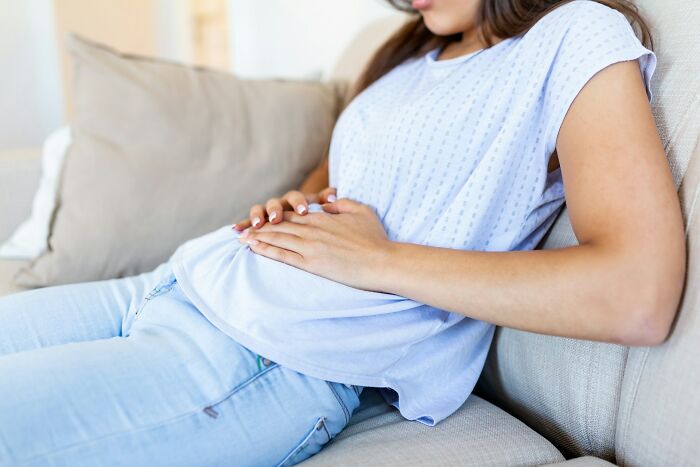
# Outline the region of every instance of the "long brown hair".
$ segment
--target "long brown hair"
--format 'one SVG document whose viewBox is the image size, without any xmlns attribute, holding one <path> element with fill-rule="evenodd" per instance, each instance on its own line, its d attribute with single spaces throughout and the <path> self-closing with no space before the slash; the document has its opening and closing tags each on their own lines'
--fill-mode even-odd
<svg viewBox="0 0 700 467">
<path fill-rule="evenodd" d="M 426 26 L 422 17 L 410 5 L 410 0 L 385 0 L 393 7 L 416 15 L 394 33 L 376 52 L 358 79 L 351 95 L 355 96 L 393 68 L 410 58 L 420 56 L 437 47 L 441 47 L 460 39 L 460 35 L 440 36 L 433 34 Z M 530 29 L 538 20 L 551 11 L 573 0 L 480 0 L 475 27 L 479 30 L 482 39 L 489 47 L 493 44 L 491 37 L 507 38 L 516 36 Z M 645 46 L 653 49 L 653 42 L 648 25 L 639 13 L 636 7 L 628 0 L 593 0 L 599 3 L 615 9 L 625 15 L 632 25 L 637 27 Z"/>
</svg>

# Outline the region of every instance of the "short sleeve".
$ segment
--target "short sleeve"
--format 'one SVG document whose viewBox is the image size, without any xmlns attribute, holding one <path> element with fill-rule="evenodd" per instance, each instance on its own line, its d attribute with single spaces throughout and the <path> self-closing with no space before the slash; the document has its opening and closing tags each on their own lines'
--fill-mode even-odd
<svg viewBox="0 0 700 467">
<path fill-rule="evenodd" d="M 552 59 L 544 92 L 544 101 L 545 123 L 547 130 L 547 154 L 553 153 L 560 128 L 569 109 L 576 97 L 590 79 L 597 73 L 608 66 L 618 62 L 633 60 L 638 61 L 649 101 L 653 99 L 651 80 L 656 67 L 657 59 L 653 52 L 642 45 L 629 22 L 623 14 L 614 9 L 590 0 L 576 0 L 561 7 L 557 20 L 565 24 L 558 37 L 559 42 L 556 53 Z M 556 13 L 555 9 L 550 15 Z"/>
</svg>

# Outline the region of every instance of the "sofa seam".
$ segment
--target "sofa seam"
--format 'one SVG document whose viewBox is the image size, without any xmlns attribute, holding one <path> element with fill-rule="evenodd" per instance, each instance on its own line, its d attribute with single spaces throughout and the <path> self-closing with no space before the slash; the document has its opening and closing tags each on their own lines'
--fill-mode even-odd
<svg viewBox="0 0 700 467">
<path fill-rule="evenodd" d="M 625 447 L 629 438 L 629 428 L 631 421 L 631 413 L 635 407 L 640 384 L 639 384 L 644 372 L 650 351 L 648 347 L 644 349 L 644 354 L 640 363 L 639 370 L 635 376 L 634 387 L 628 411 L 624 415 L 626 418 L 624 422 L 623 434 L 623 439 L 620 445 L 620 456 L 615 455 L 618 462 L 625 457 Z"/>
</svg>

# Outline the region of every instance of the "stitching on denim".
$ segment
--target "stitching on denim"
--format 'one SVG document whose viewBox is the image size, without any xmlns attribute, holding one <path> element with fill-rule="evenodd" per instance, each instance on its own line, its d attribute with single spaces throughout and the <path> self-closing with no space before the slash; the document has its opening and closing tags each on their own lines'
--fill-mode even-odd
<svg viewBox="0 0 700 467">
<path fill-rule="evenodd" d="M 324 445 L 328 443 L 331 439 L 331 436 L 327 428 L 326 419 L 322 415 L 314 424 L 311 430 L 306 433 L 303 437 L 287 454 L 283 456 L 281 461 L 277 462 L 274 466 L 279 467 L 286 465 L 288 461 L 295 458 L 301 452 L 308 447 L 310 441 L 317 430 L 316 427 L 320 421 L 320 423 L 326 435 L 326 441 Z"/>
<path fill-rule="evenodd" d="M 148 303 L 155 298 L 166 294 L 170 292 L 174 287 L 177 279 L 173 276 L 166 281 L 161 281 L 154 286 L 150 291 L 142 300 L 134 315 L 136 319 L 139 317 Z"/>
<path fill-rule="evenodd" d="M 67 445 L 50 452 L 44 453 L 22 461 L 20 462 L 23 464 L 29 463 L 39 459 L 46 458 L 77 447 L 90 445 L 107 439 L 132 433 L 139 433 L 167 426 L 186 418 L 200 414 L 202 412 L 200 408 L 182 413 L 156 423 L 140 427 L 130 430 L 124 430 L 104 435 L 97 438 L 82 441 Z"/>
<path fill-rule="evenodd" d="M 346 405 L 333 386 L 329 381 L 325 381 L 330 389 L 337 400 L 343 411 L 345 419 L 345 423 L 348 424 L 350 419 L 349 410 Z"/>
<path fill-rule="evenodd" d="M 131 433 L 138 433 L 167 426 L 186 418 L 198 415 L 203 413 L 203 408 L 199 405 L 197 408 L 174 416 L 159 422 L 129 430 L 124 430 L 112 433 L 106 434 L 97 438 L 82 441 L 67 445 L 50 452 L 41 454 L 25 460 L 20 463 L 29 463 L 42 458 L 53 456 L 65 451 L 81 446 L 86 446 L 107 439 Z M 225 397 L 219 397 L 220 401 L 206 405 L 204 408 L 219 404 L 223 402 L 245 386 L 259 377 L 267 373 L 278 366 L 276 363 L 253 376 L 239 385 Z"/>
<path fill-rule="evenodd" d="M 203 408 L 213 407 L 222 403 L 233 396 L 239 391 L 260 377 L 266 374 L 273 369 L 280 367 L 277 363 L 273 363 L 260 372 L 255 374 L 234 388 L 224 395 L 214 400 L 214 402 L 208 404 Z"/>
</svg>

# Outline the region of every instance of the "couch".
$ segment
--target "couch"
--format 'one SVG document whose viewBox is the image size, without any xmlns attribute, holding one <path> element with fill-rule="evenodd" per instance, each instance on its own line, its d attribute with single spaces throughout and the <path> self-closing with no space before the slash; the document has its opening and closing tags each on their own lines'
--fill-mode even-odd
<svg viewBox="0 0 700 467">
<path fill-rule="evenodd" d="M 640 0 L 636 2 L 651 24 L 660 63 L 654 78 L 654 113 L 681 199 L 688 245 L 688 265 L 685 291 L 670 338 L 654 348 L 632 347 L 540 335 L 499 327 L 477 389 L 458 411 L 433 428 L 402 419 L 397 410 L 385 403 L 376 390 L 366 389 L 348 427 L 303 465 L 458 465 L 462 466 L 559 465 L 583 466 L 622 465 L 699 465 L 700 461 L 700 335 L 700 226 L 698 199 L 700 192 L 700 24 L 700 3 L 695 0 Z M 8 237 L 16 225 L 27 216 L 40 174 L 39 151 L 25 150 L 0 153 L 0 241 Z M 356 76 L 369 51 L 397 25 L 396 17 L 364 30 L 326 79 L 348 80 Z M 545 240 L 541 248 L 557 248 L 577 243 L 564 210 Z M 0 296 L 20 290 L 11 280 L 22 261 L 0 261 Z"/>
</svg>

